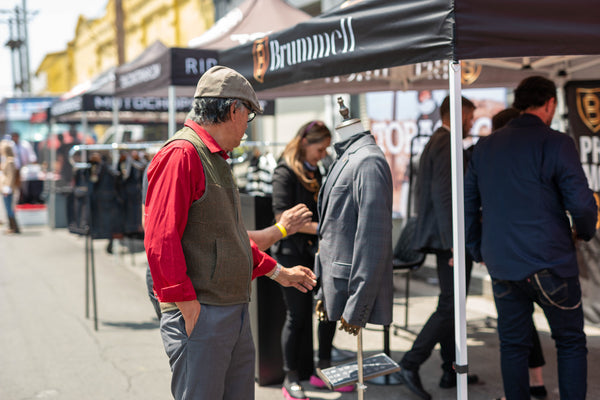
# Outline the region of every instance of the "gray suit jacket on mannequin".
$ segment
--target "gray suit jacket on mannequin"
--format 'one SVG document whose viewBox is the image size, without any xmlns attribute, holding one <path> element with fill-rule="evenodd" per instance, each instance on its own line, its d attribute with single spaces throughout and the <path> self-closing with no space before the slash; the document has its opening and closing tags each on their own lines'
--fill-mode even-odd
<svg viewBox="0 0 600 400">
<path fill-rule="evenodd" d="M 353 136 L 346 142 L 336 144 L 338 158 L 332 166 L 319 195 L 318 208 L 320 225 L 319 230 L 319 250 L 315 263 L 315 272 L 321 281 L 318 297 L 323 300 L 329 320 L 339 320 L 341 316 L 350 324 L 363 327 L 368 323 L 387 325 L 392 322 L 393 289 L 392 276 L 392 180 L 389 166 L 381 150 L 370 133 L 364 132 Z M 349 145 L 341 155 L 340 145 Z"/>
</svg>

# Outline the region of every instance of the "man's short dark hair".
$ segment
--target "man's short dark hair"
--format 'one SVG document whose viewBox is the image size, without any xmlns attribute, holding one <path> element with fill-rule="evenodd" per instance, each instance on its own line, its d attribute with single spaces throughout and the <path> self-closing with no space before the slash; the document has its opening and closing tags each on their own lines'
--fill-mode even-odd
<svg viewBox="0 0 600 400">
<path fill-rule="evenodd" d="M 450 111 L 450 97 L 449 95 L 445 97 L 440 106 L 440 116 L 443 118 L 448 115 L 449 115 Z M 460 97 L 462 98 L 462 107 L 465 108 L 475 109 L 476 108 L 473 102 L 472 102 L 468 99 L 464 97 Z"/>
<path fill-rule="evenodd" d="M 229 120 L 229 113 L 230 107 L 237 99 L 231 99 L 211 97 L 198 97 L 194 99 L 191 110 L 186 117 L 199 124 L 215 124 L 225 122 Z M 241 105 L 240 101 L 237 102 Z"/>
<path fill-rule="evenodd" d="M 556 98 L 557 93 L 556 86 L 553 81 L 541 76 L 533 76 L 523 79 L 515 90 L 513 107 L 521 111 L 525 110 L 531 107 L 542 107 L 546 102 L 552 98 Z"/>
</svg>

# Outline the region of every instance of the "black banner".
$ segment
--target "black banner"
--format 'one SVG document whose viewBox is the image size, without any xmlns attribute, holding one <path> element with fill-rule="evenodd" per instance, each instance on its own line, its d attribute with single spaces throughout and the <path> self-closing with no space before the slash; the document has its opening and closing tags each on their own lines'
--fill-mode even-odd
<svg viewBox="0 0 600 400">
<path fill-rule="evenodd" d="M 99 95 L 86 94 L 54 103 L 50 109 L 51 116 L 58 117 L 82 111 L 105 111 L 112 112 L 113 108 L 113 96 L 109 95 Z M 147 96 L 145 97 L 121 97 L 117 98 L 119 111 L 140 112 L 168 112 L 168 97 L 157 97 Z M 193 99 L 192 97 L 176 97 L 176 108 L 177 112 L 189 112 Z"/>
<path fill-rule="evenodd" d="M 116 75 L 115 93 L 120 96 L 139 96 L 151 94 L 161 97 L 166 96 L 168 85 L 194 87 L 204 72 L 211 67 L 218 64 L 217 52 L 212 50 L 206 50 L 182 48 L 168 48 L 159 43 L 150 47 L 137 59 L 118 68 Z"/>
<path fill-rule="evenodd" d="M 220 62 L 224 65 L 234 68 L 248 78 L 257 91 L 305 80 L 346 74 L 425 61 L 451 58 L 452 25 L 450 20 L 451 6 L 449 0 L 410 1 L 365 0 L 361 1 L 347 1 L 338 8 L 288 29 L 271 34 L 246 45 L 238 46 L 220 53 Z"/>
<path fill-rule="evenodd" d="M 595 0 L 508 0 L 501 2 L 490 0 L 348 0 L 328 12 L 284 30 L 272 33 L 251 43 L 231 48 L 220 53 L 220 63 L 235 69 L 248 78 L 257 91 L 309 80 L 438 60 L 471 60 L 483 58 L 600 54 L 600 8 Z"/>
<path fill-rule="evenodd" d="M 571 81 L 565 86 L 568 109 L 569 130 L 577 145 L 583 169 L 586 175 L 590 187 L 594 192 L 596 200 L 600 208 L 600 81 Z M 584 311 L 587 319 L 595 323 L 600 323 L 600 257 L 600 231 L 597 231 L 596 236 L 589 242 L 578 241 L 577 246 L 583 293 L 586 300 L 584 304 Z M 596 229 L 600 229 L 600 219 Z"/>
<path fill-rule="evenodd" d="M 171 84 L 177 86 L 196 86 L 201 76 L 209 69 L 218 64 L 217 51 L 181 48 L 170 48 L 171 58 Z"/>
</svg>

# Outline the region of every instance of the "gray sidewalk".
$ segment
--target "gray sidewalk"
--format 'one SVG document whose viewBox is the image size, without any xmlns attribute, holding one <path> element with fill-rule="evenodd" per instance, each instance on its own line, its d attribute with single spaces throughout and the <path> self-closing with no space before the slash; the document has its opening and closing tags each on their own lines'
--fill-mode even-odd
<svg viewBox="0 0 600 400">
<path fill-rule="evenodd" d="M 89 319 L 85 315 L 85 240 L 62 229 L 52 230 L 46 227 L 22 227 L 23 234 L 10 236 L 0 235 L 0 375 L 0 399 L 28 399 L 45 398 L 68 399 L 170 399 L 170 372 L 158 330 L 158 323 L 146 293 L 145 282 L 145 257 L 143 253 L 127 254 L 116 248 L 117 255 L 106 254 L 106 240 L 94 240 L 98 317 L 98 331 L 94 330 L 91 306 Z M 499 346 L 495 325 L 495 310 L 484 279 L 478 279 L 484 294 L 471 294 L 467 302 L 468 350 L 470 372 L 479 374 L 481 383 L 469 387 L 469 398 L 490 400 L 503 394 L 499 366 Z M 417 332 L 436 306 L 437 287 L 427 266 L 412 279 L 408 329 Z M 555 352 L 543 315 L 538 311 L 535 316 L 547 363 L 543 373 L 551 400 L 558 399 Z M 600 399 L 600 370 L 596 361 L 600 348 L 600 329 L 587 326 L 589 353 L 588 399 Z M 438 388 L 441 361 L 437 349 L 421 369 L 423 384 L 435 399 L 456 399 L 456 390 Z M 365 399 L 416 399 L 403 385 L 385 386 L 368 383 Z M 415 335 L 401 329 L 392 329 L 391 342 L 392 357 L 397 361 L 412 344 Z M 383 348 L 383 335 L 378 326 L 368 326 L 364 331 L 365 356 L 381 352 Z M 396 295 L 394 311 L 394 322 L 404 324 L 404 275 L 395 276 Z M 314 389 L 306 381 L 305 388 L 311 399 L 357 399 L 357 393 L 344 394 Z M 280 386 L 256 386 L 256 398 L 260 400 L 283 399 Z M 356 350 L 356 338 L 340 331 L 336 335 L 334 343 L 340 349 Z M 484 277 L 485 273 L 478 270 L 477 277 Z"/>
</svg>

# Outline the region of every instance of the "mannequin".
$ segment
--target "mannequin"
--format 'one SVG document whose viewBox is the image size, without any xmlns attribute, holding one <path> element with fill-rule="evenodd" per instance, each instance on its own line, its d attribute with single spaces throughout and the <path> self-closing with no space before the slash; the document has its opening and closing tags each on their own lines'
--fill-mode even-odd
<svg viewBox="0 0 600 400">
<path fill-rule="evenodd" d="M 365 131 L 360 119 L 354 118 L 349 118 L 349 110 L 344 104 L 343 100 L 340 96 L 337 101 L 340 107 L 340 113 L 343 118 L 343 122 L 336 126 L 335 130 L 336 134 L 336 142 L 344 141 L 348 139 L 354 135 Z"/>
<path fill-rule="evenodd" d="M 358 337 L 359 400 L 363 395 L 364 387 L 362 383 L 362 328 L 367 324 L 390 325 L 392 318 L 393 295 L 392 248 L 392 179 L 390 169 L 384 155 L 370 132 L 364 129 L 360 119 L 349 119 L 349 110 L 344 105 L 342 99 L 338 98 L 343 122 L 336 127 L 337 141 L 334 146 L 337 157 L 319 194 L 318 204 L 319 220 L 319 249 L 315 262 L 315 273 L 321 280 L 321 286 L 317 295 L 317 314 L 320 318 L 340 322 L 343 330 Z"/>
</svg>

